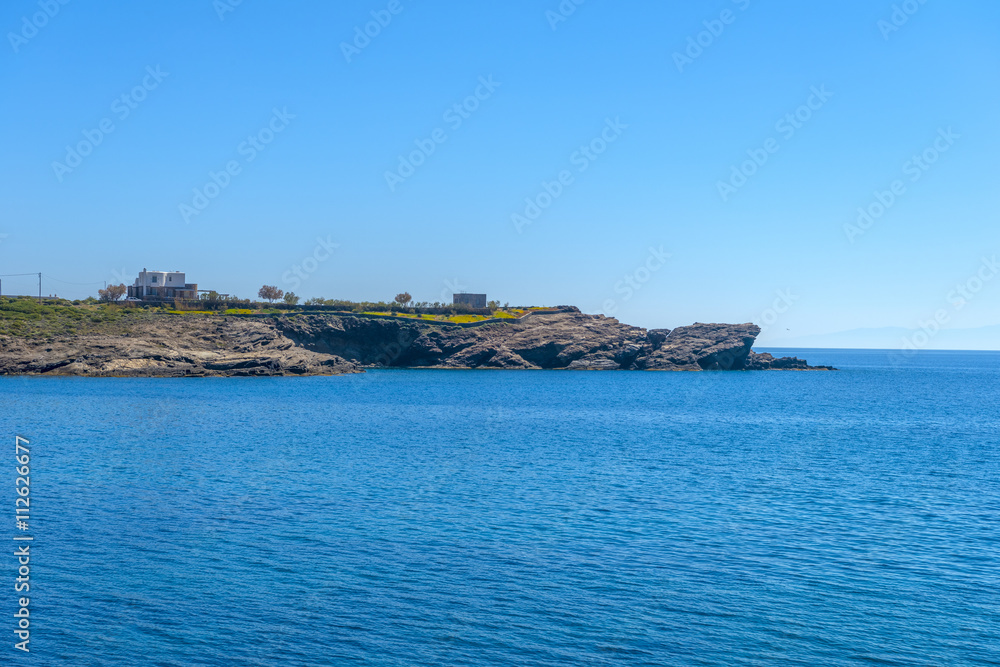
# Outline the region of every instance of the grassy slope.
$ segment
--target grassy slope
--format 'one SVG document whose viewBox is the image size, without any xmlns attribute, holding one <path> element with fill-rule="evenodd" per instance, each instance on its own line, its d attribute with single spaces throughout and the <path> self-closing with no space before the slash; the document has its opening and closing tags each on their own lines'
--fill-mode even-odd
<svg viewBox="0 0 1000 667">
<path fill-rule="evenodd" d="M 122 305 L 79 302 L 75 303 L 60 299 L 46 299 L 40 304 L 36 299 L 25 297 L 0 297 L 0 335 L 28 338 L 49 338 L 55 336 L 96 333 L 120 334 L 129 332 L 131 324 L 159 316 L 204 316 L 257 313 L 294 315 L 303 311 L 279 311 L 271 309 L 235 309 L 222 312 L 202 311 L 180 311 L 163 308 L 150 308 L 130 307 Z M 482 321 L 490 318 L 480 315 L 438 315 L 379 312 L 366 314 L 391 315 L 402 318 L 463 323 Z M 508 309 L 495 312 L 493 317 L 508 319 L 522 316 L 528 309 Z"/>
<path fill-rule="evenodd" d="M 126 309 L 105 304 L 86 304 L 74 305 L 69 301 L 47 299 L 42 303 L 30 298 L 5 298 L 0 298 L 0 335 L 34 338 L 83 333 L 94 333 L 118 331 L 131 320 L 148 316 L 145 312 L 135 309 Z"/>
</svg>

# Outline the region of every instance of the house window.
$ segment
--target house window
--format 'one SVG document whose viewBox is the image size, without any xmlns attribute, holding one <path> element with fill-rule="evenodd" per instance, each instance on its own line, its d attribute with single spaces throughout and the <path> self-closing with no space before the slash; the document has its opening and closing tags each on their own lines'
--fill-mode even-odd
<svg viewBox="0 0 1000 667">
<path fill-rule="evenodd" d="M 172 282 L 172 276 L 168 276 L 168 281 L 171 282 Z"/>
<path fill-rule="evenodd" d="M 153 276 L 152 278 L 152 282 L 155 283 L 157 282 L 157 276 Z"/>
</svg>

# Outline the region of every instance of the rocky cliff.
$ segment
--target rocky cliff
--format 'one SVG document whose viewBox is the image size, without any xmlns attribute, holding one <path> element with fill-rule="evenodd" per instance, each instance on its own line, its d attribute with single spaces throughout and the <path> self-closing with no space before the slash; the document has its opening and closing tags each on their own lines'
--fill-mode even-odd
<svg viewBox="0 0 1000 667">
<path fill-rule="evenodd" d="M 96 376 L 323 375 L 358 372 L 367 367 L 622 370 L 714 370 L 811 369 L 804 361 L 794 358 L 777 359 L 750 351 L 760 328 L 752 324 L 696 324 L 680 328 L 647 330 L 619 323 L 616 319 L 582 314 L 576 308 L 564 308 L 559 312 L 535 313 L 525 318 L 473 327 L 444 326 L 400 318 L 387 319 L 319 314 L 261 317 L 158 315 L 121 325 L 117 331 L 87 332 L 39 340 L 0 336 L 0 374 L 36 374 Z"/>
<path fill-rule="evenodd" d="M 315 353 L 297 346 L 281 334 L 272 321 L 213 316 L 180 316 L 163 314 L 157 316 L 132 319 L 117 323 L 113 331 L 87 331 L 73 335 L 59 335 L 44 339 L 0 336 L 0 374 L 18 374 L 161 377 L 197 376 L 302 375 L 329 375 L 361 371 L 357 364 L 335 356 Z"/>
<path fill-rule="evenodd" d="M 788 357 L 773 365 L 771 356 L 752 353 L 750 348 L 761 329 L 754 324 L 696 324 L 679 328 L 647 330 L 624 324 L 613 318 L 583 314 L 574 308 L 564 308 L 561 312 L 537 313 L 517 321 L 492 323 L 473 328 L 443 327 L 396 319 L 375 319 L 313 315 L 279 319 L 275 324 L 285 336 L 307 350 L 353 360 L 364 366 L 444 368 L 479 368 L 605 370 L 731 370 L 775 368 L 810 369 L 804 361 Z"/>
</svg>

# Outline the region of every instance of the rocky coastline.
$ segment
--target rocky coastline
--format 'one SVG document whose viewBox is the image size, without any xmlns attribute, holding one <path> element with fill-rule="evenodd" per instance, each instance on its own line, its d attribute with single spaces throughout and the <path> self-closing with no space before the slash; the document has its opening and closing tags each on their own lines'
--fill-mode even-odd
<svg viewBox="0 0 1000 667">
<path fill-rule="evenodd" d="M 672 329 L 645 329 L 624 324 L 613 318 L 584 314 L 571 306 L 518 319 L 471 327 L 451 326 L 403 318 L 375 318 L 342 314 L 308 313 L 269 316 L 191 315 L 163 314 L 123 321 L 110 330 L 86 331 L 37 339 L 0 335 L 0 374 L 105 377 L 306 376 L 363 372 L 368 368 L 628 370 L 672 371 L 737 370 L 829 370 L 793 357 L 777 358 L 751 350 L 760 328 L 752 324 L 696 324 Z"/>
</svg>

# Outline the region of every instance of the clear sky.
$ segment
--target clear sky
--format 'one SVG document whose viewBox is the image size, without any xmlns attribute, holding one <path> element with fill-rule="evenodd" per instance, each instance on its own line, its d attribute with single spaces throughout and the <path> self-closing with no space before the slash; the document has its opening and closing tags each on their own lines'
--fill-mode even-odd
<svg viewBox="0 0 1000 667">
<path fill-rule="evenodd" d="M 0 132 L 0 273 L 45 273 L 44 292 L 74 298 L 94 294 L 104 281 L 130 281 L 140 269 L 182 270 L 201 287 L 251 297 L 264 282 L 307 296 L 384 300 L 406 289 L 419 301 L 449 300 L 455 287 L 519 305 L 572 304 L 646 327 L 672 327 L 700 320 L 770 323 L 760 341 L 864 327 L 914 327 L 944 309 L 948 328 L 1000 324 L 1000 280 L 988 260 L 1000 252 L 997 214 L 1000 99 L 1000 4 L 987 0 L 731 1 L 496 0 L 465 2 L 430 0 L 87 2 L 80 0 L 8 0 L 0 10 Z M 3 278 L 4 293 L 37 290 L 31 279 Z M 876 214 L 858 223 L 858 207 Z"/>
</svg>

